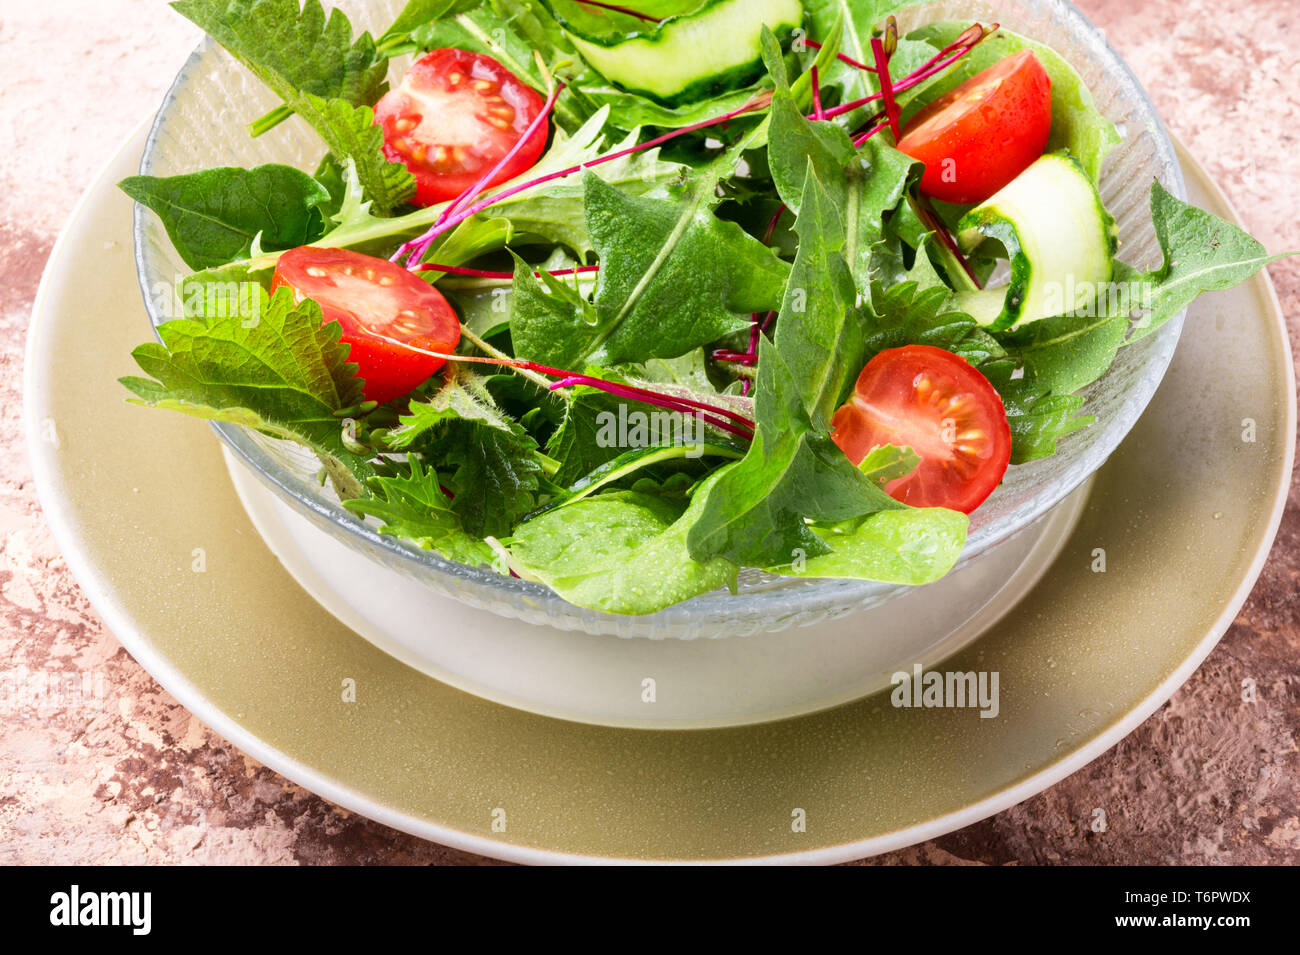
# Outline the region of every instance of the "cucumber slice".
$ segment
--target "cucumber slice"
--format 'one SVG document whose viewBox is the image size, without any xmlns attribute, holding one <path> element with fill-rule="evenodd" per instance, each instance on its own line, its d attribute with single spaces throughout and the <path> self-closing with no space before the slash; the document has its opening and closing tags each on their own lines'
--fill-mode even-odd
<svg viewBox="0 0 1300 955">
<path fill-rule="evenodd" d="M 988 201 L 970 210 L 959 222 L 957 240 L 964 251 L 971 251 L 988 237 L 1002 243 L 1010 259 L 1011 278 L 1007 287 L 957 294 L 960 307 L 980 323 L 996 330 L 1007 329 L 1046 318 L 1076 313 L 1089 305 L 1113 278 L 1116 235 L 1114 220 L 1104 207 L 1089 175 L 1067 152 L 1044 155 Z"/>
<path fill-rule="evenodd" d="M 648 15 L 663 18 L 656 23 L 584 6 L 574 0 L 547 0 L 547 4 L 581 55 L 605 77 L 631 91 L 643 93 L 670 104 L 683 103 L 742 86 L 761 74 L 761 30 L 764 24 L 780 37 L 801 26 L 804 17 L 801 0 L 657 0 L 645 0 L 628 6 Z"/>
</svg>

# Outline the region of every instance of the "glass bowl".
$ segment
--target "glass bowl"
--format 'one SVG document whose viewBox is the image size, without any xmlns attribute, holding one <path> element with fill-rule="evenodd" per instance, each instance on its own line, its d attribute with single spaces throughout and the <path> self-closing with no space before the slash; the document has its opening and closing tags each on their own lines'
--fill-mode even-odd
<svg viewBox="0 0 1300 955">
<path fill-rule="evenodd" d="M 754 571 L 742 572 L 738 594 L 716 591 L 646 617 L 625 617 L 577 608 L 541 585 L 458 564 L 388 536 L 346 511 L 331 491 L 316 484 L 317 460 L 297 446 L 228 423 L 213 425 L 218 434 L 267 486 L 326 533 L 393 571 L 467 604 L 505 616 L 562 629 L 630 637 L 727 637 L 807 625 L 871 608 L 906 589 L 861 581 L 782 578 Z M 1146 92 L 1101 32 L 1066 0 L 944 0 L 905 9 L 899 19 L 905 31 L 930 21 L 979 19 L 1046 42 L 1071 62 L 1091 88 L 1098 107 L 1124 135 L 1103 170 L 1102 196 L 1117 221 L 1122 248 L 1129 263 L 1150 268 L 1161 260 L 1146 201 L 1153 177 L 1180 199 L 1187 195 L 1172 143 Z M 205 40 L 180 71 L 152 126 L 141 165 L 142 174 L 165 176 L 221 165 L 252 166 L 273 161 L 312 170 L 325 150 L 314 132 L 296 116 L 257 140 L 246 135 L 245 125 L 279 103 L 275 96 L 213 42 Z M 1011 468 L 1004 483 L 973 516 L 963 566 L 1037 523 L 1105 462 L 1144 410 L 1166 372 L 1183 326 L 1182 314 L 1139 343 L 1121 350 L 1109 373 L 1086 390 L 1083 413 L 1097 417 L 1095 425 L 1062 439 L 1054 457 Z M 168 319 L 150 292 L 188 273 L 153 212 L 136 205 L 135 248 L 140 283 L 154 326 Z M 357 30 L 383 31 L 403 4 L 403 0 L 339 3 Z M 406 65 L 396 61 L 394 75 Z"/>
</svg>

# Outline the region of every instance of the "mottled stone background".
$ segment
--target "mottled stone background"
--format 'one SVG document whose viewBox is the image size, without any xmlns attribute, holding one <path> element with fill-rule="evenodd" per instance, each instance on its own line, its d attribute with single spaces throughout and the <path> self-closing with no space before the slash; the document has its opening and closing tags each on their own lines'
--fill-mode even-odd
<svg viewBox="0 0 1300 955">
<path fill-rule="evenodd" d="M 5 426 L 0 431 L 0 679 L 29 679 L 25 673 L 77 671 L 102 681 L 103 705 L 34 705 L 0 699 L 0 863 L 206 862 L 211 863 L 478 863 L 487 861 L 409 837 L 335 808 L 244 756 L 193 719 L 119 647 L 71 578 L 42 521 L 24 451 L 20 421 L 22 353 L 31 300 L 52 242 L 85 185 L 139 122 L 152 112 L 198 35 L 157 0 L 5 0 L 0 9 L 0 383 Z M 1293 486 L 1290 507 L 1270 563 L 1246 607 L 1213 655 L 1167 705 L 1112 751 L 1046 793 L 966 830 L 872 862 L 973 863 L 1297 863 L 1300 859 L 1297 736 L 1300 706 L 1295 662 L 1300 646 L 1300 494 Z M 1133 65 L 1169 124 L 1226 189 L 1254 231 L 1271 249 L 1300 248 L 1300 144 L 1300 2 L 1287 0 L 1076 0 Z M 1300 330 L 1300 261 L 1272 267 L 1295 343 Z M 1098 805 L 1108 811 L 1109 832 L 1090 833 L 1088 815 Z M 1249 676 L 1259 685 L 1258 703 L 1242 704 L 1238 687 Z"/>
</svg>

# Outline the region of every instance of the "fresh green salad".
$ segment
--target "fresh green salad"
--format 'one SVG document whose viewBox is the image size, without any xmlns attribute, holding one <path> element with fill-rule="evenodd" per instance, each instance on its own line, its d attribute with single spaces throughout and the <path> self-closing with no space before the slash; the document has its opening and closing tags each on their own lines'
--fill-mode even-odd
<svg viewBox="0 0 1300 955">
<path fill-rule="evenodd" d="M 126 178 L 120 187 L 158 215 L 192 276 L 149 293 L 171 319 L 133 353 L 145 376 L 121 379 L 138 403 L 239 425 L 307 446 L 347 509 L 390 534 L 459 562 L 543 583 L 577 606 L 622 614 L 648 614 L 735 582 L 742 567 L 791 576 L 923 585 L 946 575 L 962 553 L 970 515 L 999 487 L 1009 467 L 1054 454 L 1059 441 L 1090 425 L 1080 391 L 1104 375 L 1120 349 L 1156 331 L 1204 291 L 1240 284 L 1272 260 L 1255 239 L 1151 183 L 1150 208 L 1164 263 L 1143 272 L 1117 258 L 1116 228 L 1097 191 L 1105 157 L 1121 140 L 1069 63 L 1049 47 L 990 23 L 936 22 L 900 36 L 892 0 L 413 0 L 377 39 L 309 0 L 178 0 L 171 6 L 205 30 L 284 102 L 249 125 L 249 136 L 285 136 L 284 120 L 308 124 L 324 145 L 317 169 L 270 165 Z M 390 87 L 390 58 L 410 64 Z"/>
</svg>

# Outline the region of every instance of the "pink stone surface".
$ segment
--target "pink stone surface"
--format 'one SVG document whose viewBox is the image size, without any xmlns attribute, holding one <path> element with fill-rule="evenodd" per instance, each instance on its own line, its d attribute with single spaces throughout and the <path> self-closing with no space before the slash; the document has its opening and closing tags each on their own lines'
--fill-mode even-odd
<svg viewBox="0 0 1300 955">
<path fill-rule="evenodd" d="M 73 670 L 103 682 L 73 706 L 31 705 L 0 697 L 0 863 L 350 863 L 487 864 L 486 860 L 406 836 L 332 806 L 243 755 L 194 719 L 122 650 L 75 584 L 44 525 L 23 448 L 20 387 L 23 343 L 32 297 L 53 241 L 85 185 L 138 123 L 152 113 L 198 32 L 157 0 L 100 0 L 90 21 L 83 0 L 0 6 L 0 373 L 5 424 L 0 441 L 0 680 L 36 672 Z M 870 864 L 1089 864 L 1297 863 L 1300 859 L 1299 687 L 1295 663 L 1300 647 L 1300 491 L 1296 485 L 1274 552 L 1252 596 L 1217 650 L 1172 700 L 1116 748 L 1050 790 L 984 822 L 929 843 L 873 860 Z M 1300 5 L 1293 0 L 1240 0 L 1229 8 L 1213 0 L 1077 0 L 1133 66 L 1169 125 L 1224 187 L 1258 237 L 1273 250 L 1300 248 L 1300 85 Z M 1300 261 L 1271 267 L 1296 346 L 1300 328 Z M 1109 831 L 1092 833 L 1087 823 L 1095 806 L 1106 809 Z M 1238 687 L 1247 676 L 1258 684 L 1258 703 L 1242 704 Z"/>
</svg>

